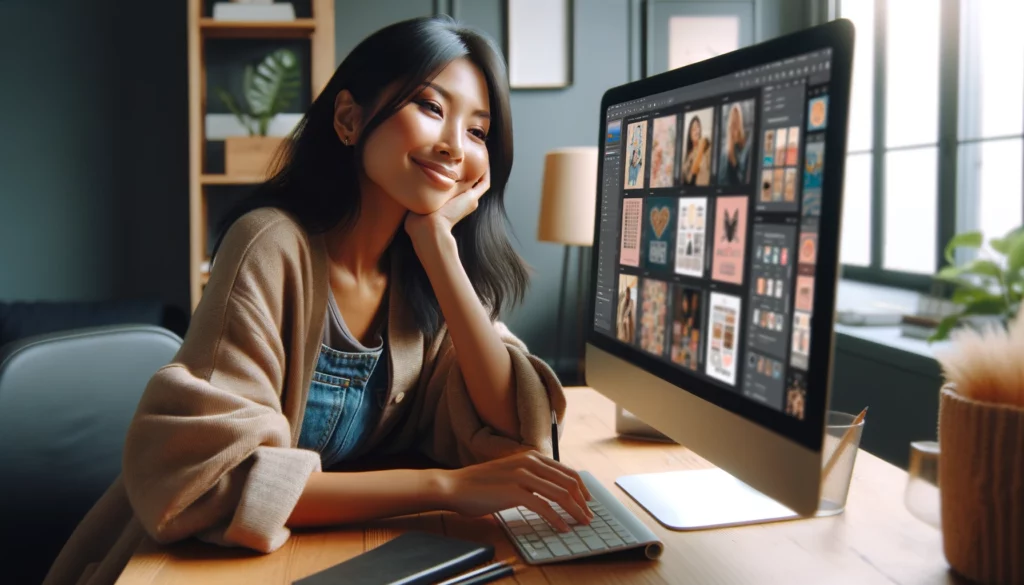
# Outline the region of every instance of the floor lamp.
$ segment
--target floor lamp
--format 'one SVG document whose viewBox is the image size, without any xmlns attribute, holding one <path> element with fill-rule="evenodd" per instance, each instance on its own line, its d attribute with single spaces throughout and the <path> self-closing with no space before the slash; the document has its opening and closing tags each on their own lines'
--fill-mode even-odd
<svg viewBox="0 0 1024 585">
<path fill-rule="evenodd" d="M 577 271 L 576 302 L 578 323 L 582 325 L 584 298 L 583 294 L 589 283 L 584 269 L 589 266 L 589 254 L 593 241 L 597 184 L 598 147 L 568 147 L 549 151 L 545 158 L 542 195 L 538 231 L 538 241 L 564 244 L 564 250 L 559 298 L 554 360 L 557 368 L 561 361 L 563 332 L 565 324 L 565 298 L 571 252 L 574 247 L 577 251 Z M 582 342 L 574 350 L 576 383 L 581 383 Z"/>
</svg>

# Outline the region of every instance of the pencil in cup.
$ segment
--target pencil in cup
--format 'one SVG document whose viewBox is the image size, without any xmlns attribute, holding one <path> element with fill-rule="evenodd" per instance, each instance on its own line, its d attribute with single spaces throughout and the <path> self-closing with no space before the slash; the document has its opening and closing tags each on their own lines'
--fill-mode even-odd
<svg viewBox="0 0 1024 585">
<path fill-rule="evenodd" d="M 828 411 L 822 449 L 823 460 L 819 515 L 837 514 L 844 511 L 851 481 L 855 461 L 863 431 L 867 407 L 855 417 L 849 414 L 835 411 Z"/>
</svg>

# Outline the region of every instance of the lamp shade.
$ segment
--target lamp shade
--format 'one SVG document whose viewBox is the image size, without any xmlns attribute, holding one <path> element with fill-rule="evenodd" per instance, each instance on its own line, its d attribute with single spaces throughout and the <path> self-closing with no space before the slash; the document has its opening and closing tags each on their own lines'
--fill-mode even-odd
<svg viewBox="0 0 1024 585">
<path fill-rule="evenodd" d="M 542 195 L 537 239 L 541 241 L 581 246 L 592 246 L 595 221 L 595 212 L 597 184 L 598 147 L 568 147 L 547 152 L 545 159 Z"/>
</svg>

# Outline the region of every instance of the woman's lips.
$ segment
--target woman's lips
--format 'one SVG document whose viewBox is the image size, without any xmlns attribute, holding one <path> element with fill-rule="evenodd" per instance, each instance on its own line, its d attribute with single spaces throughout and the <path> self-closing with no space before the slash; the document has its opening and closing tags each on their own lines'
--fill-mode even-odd
<svg viewBox="0 0 1024 585">
<path fill-rule="evenodd" d="M 457 174 L 441 165 L 428 161 L 424 161 L 413 158 L 413 162 L 419 167 L 429 180 L 442 188 L 449 189 L 454 186 L 457 181 Z"/>
</svg>

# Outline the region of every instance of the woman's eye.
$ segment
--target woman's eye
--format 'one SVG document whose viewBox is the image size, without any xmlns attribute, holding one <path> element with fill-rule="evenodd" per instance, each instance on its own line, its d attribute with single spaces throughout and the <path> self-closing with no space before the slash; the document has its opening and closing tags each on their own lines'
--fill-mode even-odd
<svg viewBox="0 0 1024 585">
<path fill-rule="evenodd" d="M 422 100 L 418 103 L 424 108 L 438 115 L 442 115 L 442 111 L 439 105 L 433 102 L 425 100 Z"/>
<path fill-rule="evenodd" d="M 487 135 L 483 130 L 479 129 L 471 129 L 471 131 L 474 135 L 475 136 L 481 140 L 485 141 L 487 139 Z"/>
</svg>

